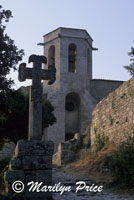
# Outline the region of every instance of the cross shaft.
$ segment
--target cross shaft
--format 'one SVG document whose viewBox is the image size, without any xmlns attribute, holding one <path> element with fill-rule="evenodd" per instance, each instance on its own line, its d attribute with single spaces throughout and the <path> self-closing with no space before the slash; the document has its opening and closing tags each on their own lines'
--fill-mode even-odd
<svg viewBox="0 0 134 200">
<path fill-rule="evenodd" d="M 49 80 L 48 84 L 53 84 L 55 80 L 55 74 L 56 70 L 54 66 L 51 66 L 51 69 L 49 70 L 42 69 L 42 63 L 47 63 L 47 60 L 45 56 L 43 56 L 31 55 L 29 58 L 29 63 L 32 62 L 33 62 L 33 68 L 26 68 L 26 63 L 24 63 L 20 64 L 19 69 L 19 79 L 20 81 L 24 81 L 27 79 L 32 79 L 32 86 L 30 87 L 29 102 L 30 103 L 29 108 L 29 124 L 28 139 L 31 140 L 31 139 L 36 140 L 41 140 L 42 138 L 42 85 L 41 80 Z"/>
</svg>

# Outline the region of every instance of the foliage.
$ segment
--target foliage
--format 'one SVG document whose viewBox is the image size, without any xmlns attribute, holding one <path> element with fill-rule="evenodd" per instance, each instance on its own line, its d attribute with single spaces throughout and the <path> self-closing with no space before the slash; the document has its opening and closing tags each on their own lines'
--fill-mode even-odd
<svg viewBox="0 0 134 200">
<path fill-rule="evenodd" d="M 11 70 L 16 70 L 16 66 L 18 62 L 22 60 L 22 56 L 24 55 L 24 51 L 22 49 L 18 50 L 17 46 L 15 45 L 13 40 L 5 33 L 6 25 L 6 24 L 12 16 L 12 12 L 10 10 L 6 10 L 2 9 L 2 6 L 0 6 L 0 141 L 0 148 L 5 138 L 7 138 L 15 142 L 22 138 L 27 138 L 28 132 L 27 134 L 28 128 L 28 97 L 24 97 L 20 92 L 11 90 L 11 87 L 14 82 L 11 78 L 7 78 L 7 75 L 9 75 Z M 53 112 L 54 108 L 52 106 L 49 101 L 44 101 L 43 104 L 43 128 L 45 128 L 57 121 L 56 120 L 52 112 Z"/>
<path fill-rule="evenodd" d="M 9 20 L 12 16 L 12 14 L 10 10 L 6 10 L 2 9 L 2 6 L 0 6 L 0 92 L 4 93 L 4 94 L 8 92 L 11 88 L 11 87 L 14 82 L 11 78 L 7 79 L 7 74 L 8 76 L 11 70 L 12 69 L 16 70 L 16 66 L 18 63 L 18 62 L 22 60 L 22 56 L 24 55 L 24 51 L 21 49 L 22 50 L 18 50 L 18 47 L 14 44 L 14 40 L 11 39 L 5 32 L 6 27 L 5 24 L 10 21 Z"/>
<path fill-rule="evenodd" d="M 42 121 L 42 127 L 43 129 L 48 127 L 50 124 L 52 126 L 56 121 L 56 119 L 53 113 L 54 109 L 55 108 L 51 105 L 50 101 L 49 101 L 45 99 L 43 101 L 43 106 L 42 110 L 43 108 Z"/>
<path fill-rule="evenodd" d="M 115 107 L 115 93 L 113 93 L 111 105 L 112 105 L 112 108 L 114 111 Z"/>
<path fill-rule="evenodd" d="M 28 97 L 24 97 L 20 92 L 16 91 L 10 91 L 7 96 L 2 98 L 2 100 L 0 103 L 0 138 L 7 138 L 12 141 L 17 142 L 18 139 L 22 138 L 26 138 L 28 127 Z"/>
<path fill-rule="evenodd" d="M 4 169 L 9 163 L 11 159 L 12 158 L 7 157 L 9 158 L 5 158 L 1 160 L 0 161 L 0 172 L 1 174 L 2 170 L 4 170 Z"/>
<path fill-rule="evenodd" d="M 134 136 L 130 136 L 132 137 L 128 137 L 127 140 L 120 144 L 118 151 L 116 151 L 115 155 L 109 158 L 108 162 L 108 167 L 113 175 L 115 176 L 117 181 L 123 186 L 134 186 Z"/>
<path fill-rule="evenodd" d="M 107 143 L 109 139 L 107 135 L 106 137 L 103 132 L 102 134 L 97 133 L 97 129 L 94 129 L 95 137 L 95 144 L 96 152 L 100 151 L 106 144 Z"/>
<path fill-rule="evenodd" d="M 9 163 L 11 159 L 10 157 L 6 158 L 5 158 L 1 160 L 0 161 L 0 188 L 2 191 L 5 190 L 4 178 L 4 174 L 5 172 L 8 168 Z"/>
<path fill-rule="evenodd" d="M 90 146 L 91 141 L 90 140 L 90 125 L 86 130 L 83 136 L 84 136 L 82 143 L 82 146 L 85 148 L 89 148 Z"/>
<path fill-rule="evenodd" d="M 29 117 L 28 110 L 28 101 L 29 103 L 28 96 L 27 96 L 22 95 L 19 91 L 13 91 L 8 93 L 7 97 L 3 98 L 3 101 L 0 101 L 0 134 L 1 142 L 3 138 L 8 138 L 9 141 L 12 141 L 16 143 L 19 139 L 23 139 L 21 138 L 27 139 L 28 133 L 28 115 Z M 43 129 L 56 122 L 56 119 L 52 113 L 54 109 L 52 105 L 51 105 L 49 101 L 44 100 L 43 103 Z"/>
<path fill-rule="evenodd" d="M 130 57 L 130 64 L 126 66 L 123 67 L 128 71 L 130 75 L 134 76 L 134 48 L 132 47 L 131 46 L 131 50 L 132 51 L 128 52 L 128 54 Z"/>
<path fill-rule="evenodd" d="M 0 4 L 0 138 L 1 136 L 0 146 L 2 146 L 3 141 L 4 143 L 4 138 L 11 137 L 12 137 L 12 132 L 16 131 L 15 130 L 14 128 L 15 124 L 17 127 L 18 123 L 18 122 L 23 124 L 23 121 L 25 121 L 25 119 L 22 120 L 22 122 L 19 122 L 19 118 L 17 118 L 19 115 L 19 111 L 23 110 L 23 107 L 25 109 L 21 103 L 19 104 L 20 97 L 18 93 L 12 91 L 11 87 L 14 82 L 11 78 L 7 78 L 7 75 L 9 75 L 11 70 L 16 70 L 16 66 L 18 62 L 22 60 L 22 56 L 24 55 L 24 51 L 22 49 L 18 51 L 18 47 L 15 45 L 13 40 L 5 33 L 6 25 L 6 24 L 12 16 L 12 12 L 10 10 L 6 10 L 2 9 L 2 7 Z M 19 131 L 18 133 L 15 134 L 19 134 Z M 17 115 L 14 114 L 18 113 L 17 114 Z"/>
<path fill-rule="evenodd" d="M 113 125 L 114 121 L 114 120 L 110 114 L 109 117 L 109 122 L 111 126 Z"/>
</svg>

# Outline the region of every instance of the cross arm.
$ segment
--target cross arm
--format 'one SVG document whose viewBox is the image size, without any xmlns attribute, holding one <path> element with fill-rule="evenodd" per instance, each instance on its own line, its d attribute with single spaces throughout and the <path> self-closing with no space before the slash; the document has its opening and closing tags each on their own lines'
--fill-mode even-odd
<svg viewBox="0 0 134 200">
<path fill-rule="evenodd" d="M 50 85 L 54 83 L 56 79 L 56 68 L 53 66 L 49 66 L 49 70 L 45 70 L 45 69 L 42 70 L 42 74 L 41 79 L 45 80 L 49 80 L 48 84 Z"/>
<path fill-rule="evenodd" d="M 32 68 L 26 68 L 26 63 L 22 63 L 21 65 L 20 63 L 19 69 L 19 73 L 18 78 L 20 82 L 21 80 L 21 82 L 26 80 L 27 79 L 32 79 Z"/>
</svg>

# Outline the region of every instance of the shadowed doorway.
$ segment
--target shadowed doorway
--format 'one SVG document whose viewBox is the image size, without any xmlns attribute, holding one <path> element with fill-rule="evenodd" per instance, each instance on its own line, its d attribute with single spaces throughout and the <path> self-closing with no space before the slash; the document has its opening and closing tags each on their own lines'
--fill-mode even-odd
<svg viewBox="0 0 134 200">
<path fill-rule="evenodd" d="M 78 94 L 76 93 L 70 93 L 66 96 L 65 107 L 65 141 L 69 140 L 73 138 L 75 133 L 78 133 L 80 129 L 80 98 Z"/>
</svg>

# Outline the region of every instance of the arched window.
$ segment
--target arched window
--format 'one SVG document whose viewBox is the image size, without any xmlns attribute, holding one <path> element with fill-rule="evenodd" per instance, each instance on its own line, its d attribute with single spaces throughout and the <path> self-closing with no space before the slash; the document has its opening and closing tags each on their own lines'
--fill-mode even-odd
<svg viewBox="0 0 134 200">
<path fill-rule="evenodd" d="M 76 72 L 76 45 L 74 44 L 70 44 L 68 50 L 68 71 L 71 72 Z"/>
<path fill-rule="evenodd" d="M 50 66 L 55 66 L 55 46 L 53 45 L 51 46 L 50 47 L 48 53 L 48 69 L 49 67 Z"/>
</svg>

